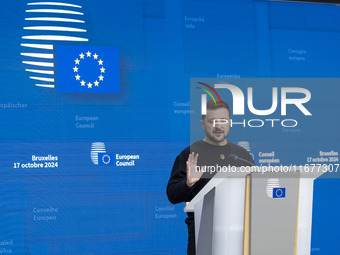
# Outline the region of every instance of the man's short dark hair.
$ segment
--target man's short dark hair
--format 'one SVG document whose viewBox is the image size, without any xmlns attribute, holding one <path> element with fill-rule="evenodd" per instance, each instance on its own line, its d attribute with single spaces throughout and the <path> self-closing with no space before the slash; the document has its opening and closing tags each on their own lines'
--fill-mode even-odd
<svg viewBox="0 0 340 255">
<path fill-rule="evenodd" d="M 213 100 L 209 100 L 207 103 L 207 110 L 213 110 L 221 108 L 224 108 L 228 110 L 229 115 L 230 117 L 230 108 L 229 106 L 225 101 L 221 100 L 222 104 L 218 101 L 217 100 L 215 105 L 215 102 Z M 202 115 L 202 116 L 203 121 L 206 115 Z"/>
</svg>

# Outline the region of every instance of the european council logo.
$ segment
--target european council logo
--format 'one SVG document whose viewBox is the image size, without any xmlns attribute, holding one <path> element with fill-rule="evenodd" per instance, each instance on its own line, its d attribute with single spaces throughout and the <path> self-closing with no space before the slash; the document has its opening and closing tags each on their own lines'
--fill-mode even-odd
<svg viewBox="0 0 340 255">
<path fill-rule="evenodd" d="M 93 93 L 120 93 L 119 65 L 118 48 L 114 47 L 81 46 L 62 45 L 57 45 L 57 84 L 59 92 Z"/>
</svg>

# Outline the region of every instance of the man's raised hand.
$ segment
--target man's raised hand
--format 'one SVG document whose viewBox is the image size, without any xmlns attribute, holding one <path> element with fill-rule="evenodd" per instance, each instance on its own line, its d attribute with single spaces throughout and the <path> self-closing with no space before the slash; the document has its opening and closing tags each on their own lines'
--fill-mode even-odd
<svg viewBox="0 0 340 255">
<path fill-rule="evenodd" d="M 196 170 L 198 155 L 193 152 L 191 153 L 190 153 L 187 161 L 186 162 L 186 172 L 187 178 L 186 183 L 188 187 L 192 187 L 201 177 L 203 173 L 203 171 L 198 171 Z"/>
</svg>

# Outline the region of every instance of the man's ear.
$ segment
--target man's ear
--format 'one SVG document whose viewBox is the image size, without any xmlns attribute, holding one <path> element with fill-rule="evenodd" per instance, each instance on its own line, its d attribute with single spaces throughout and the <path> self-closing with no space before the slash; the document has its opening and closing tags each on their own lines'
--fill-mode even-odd
<svg viewBox="0 0 340 255">
<path fill-rule="evenodd" d="M 204 121 L 202 120 L 200 120 L 201 124 L 203 130 L 205 130 L 204 123 Z"/>
</svg>

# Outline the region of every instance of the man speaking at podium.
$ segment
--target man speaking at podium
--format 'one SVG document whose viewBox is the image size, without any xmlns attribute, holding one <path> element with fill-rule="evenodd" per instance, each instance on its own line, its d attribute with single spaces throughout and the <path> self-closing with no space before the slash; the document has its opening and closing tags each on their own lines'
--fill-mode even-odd
<svg viewBox="0 0 340 255">
<path fill-rule="evenodd" d="M 223 167 L 233 166 L 237 167 L 254 165 L 254 162 L 250 154 L 243 148 L 228 141 L 227 139 L 230 129 L 230 109 L 227 103 L 223 101 L 220 105 L 211 100 L 207 102 L 207 108 L 206 115 L 202 115 L 201 125 L 205 133 L 204 139 L 196 142 L 182 151 L 177 157 L 174 163 L 169 181 L 167 187 L 167 195 L 170 202 L 174 204 L 178 203 L 191 201 L 200 190 L 207 184 L 210 179 L 216 172 L 210 173 L 205 170 L 210 169 L 219 169 Z M 195 238 L 194 213 L 189 212 L 185 221 L 188 227 L 188 244 L 187 255 L 195 255 Z M 197 170 L 194 175 L 191 170 Z"/>
</svg>

